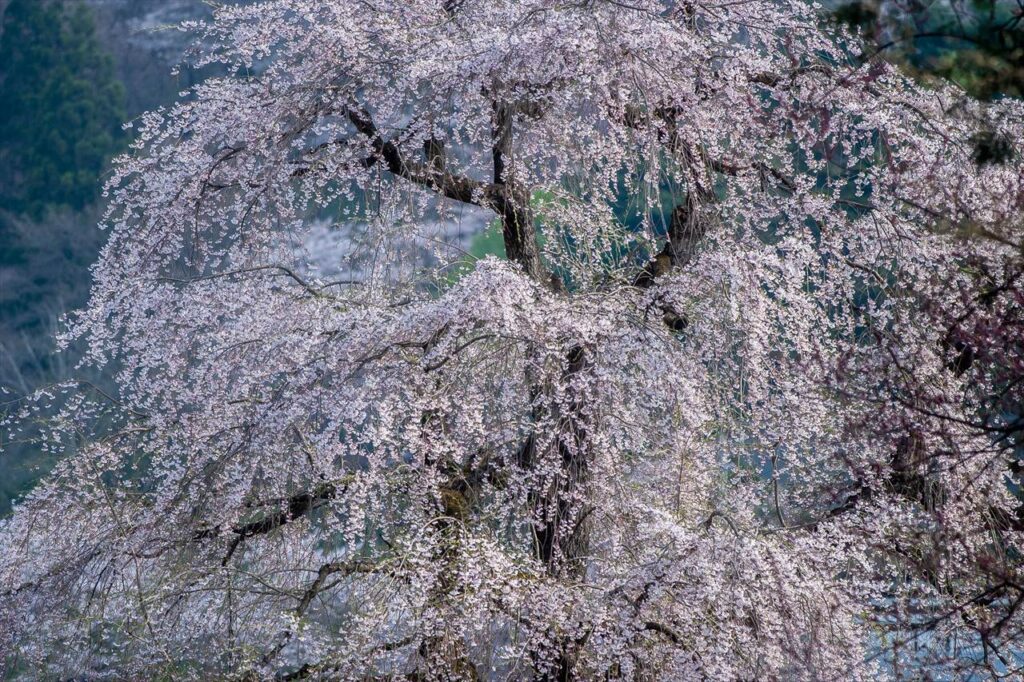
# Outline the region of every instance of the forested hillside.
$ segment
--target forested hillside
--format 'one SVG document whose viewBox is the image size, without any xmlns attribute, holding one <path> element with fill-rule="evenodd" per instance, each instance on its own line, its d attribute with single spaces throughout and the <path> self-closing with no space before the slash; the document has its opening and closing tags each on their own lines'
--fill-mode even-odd
<svg viewBox="0 0 1024 682">
<path fill-rule="evenodd" d="M 189 85 L 192 71 L 187 67 L 176 77 L 170 71 L 180 60 L 189 37 L 175 28 L 177 22 L 206 15 L 209 7 L 199 0 L 104 0 L 80 1 L 4 0 L 0 5 L 0 386 L 9 391 L 6 398 L 24 395 L 49 382 L 70 376 L 76 353 L 53 354 L 59 317 L 83 304 L 88 293 L 89 270 L 106 236 L 96 226 L 100 213 L 100 192 L 111 156 L 124 150 L 132 132 L 123 130 L 122 125 L 144 111 L 170 102 L 179 90 Z M 22 492 L 50 463 L 36 448 L 4 443 L 0 455 L 0 514 L 8 510 L 12 497 Z"/>
</svg>

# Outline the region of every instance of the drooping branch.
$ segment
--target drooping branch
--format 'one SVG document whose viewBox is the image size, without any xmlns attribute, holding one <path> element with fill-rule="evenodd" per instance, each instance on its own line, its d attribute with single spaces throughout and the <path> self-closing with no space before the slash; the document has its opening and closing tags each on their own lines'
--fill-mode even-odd
<svg viewBox="0 0 1024 682">
<path fill-rule="evenodd" d="M 393 141 L 385 139 L 378 129 L 370 114 L 362 108 L 352 107 L 347 110 L 348 117 L 356 129 L 368 139 L 379 158 L 393 175 L 430 189 L 447 198 L 464 203 L 490 208 L 500 206 L 501 198 L 497 189 L 494 185 L 460 175 L 455 175 L 439 167 L 436 163 L 426 164 L 407 158 Z"/>
<path fill-rule="evenodd" d="M 695 257 L 698 246 L 707 233 L 709 225 L 705 206 L 715 200 L 707 178 L 705 166 L 709 163 L 703 151 L 694 154 L 680 135 L 675 117 L 680 113 L 676 107 L 659 107 L 650 112 L 646 112 L 635 106 L 627 106 L 620 123 L 637 130 L 641 130 L 657 122 L 656 134 L 658 140 L 670 155 L 678 159 L 687 171 L 688 181 L 686 197 L 672 212 L 665 241 L 661 250 L 652 257 L 632 279 L 631 284 L 636 287 L 646 289 L 654 286 L 659 278 L 674 270 L 686 267 Z M 665 310 L 664 321 L 672 330 L 679 331 L 686 326 L 686 320 L 675 311 Z"/>
<path fill-rule="evenodd" d="M 332 576 L 344 577 L 362 573 L 371 573 L 381 569 L 383 562 L 364 557 L 360 557 L 344 562 L 329 562 L 321 565 L 314 580 L 306 589 L 301 596 L 294 612 L 295 618 L 303 618 L 316 596 L 324 590 L 326 581 Z M 277 644 L 262 657 L 262 663 L 265 665 L 275 658 L 293 637 L 292 629 L 286 629 L 279 634 Z"/>
<path fill-rule="evenodd" d="M 339 487 L 337 483 L 324 483 L 309 491 L 305 491 L 276 502 L 281 508 L 275 512 L 253 521 L 233 526 L 230 531 L 234 536 L 229 543 L 228 550 L 221 563 L 226 566 L 242 542 L 247 538 L 266 534 L 295 520 L 304 517 L 347 489 L 347 484 Z M 219 536 L 221 532 L 220 526 L 201 530 L 194 537 L 196 541 Z"/>
<path fill-rule="evenodd" d="M 680 644 L 681 638 L 677 633 L 670 628 L 654 621 L 648 621 L 644 623 L 643 629 L 661 634 L 667 638 L 674 644 Z"/>
<path fill-rule="evenodd" d="M 541 261 L 531 214 L 529 210 L 529 192 L 504 179 L 504 167 L 511 143 L 510 132 L 504 132 L 509 124 L 507 114 L 502 118 L 501 132 L 495 146 L 495 182 L 488 183 L 451 172 L 444 161 L 443 154 L 436 146 L 432 147 L 430 157 L 426 163 L 411 159 L 392 141 L 383 137 L 368 111 L 359 107 L 351 107 L 347 110 L 348 118 L 356 129 L 368 139 L 379 159 L 393 175 L 431 190 L 446 198 L 492 210 L 502 218 L 505 247 L 508 258 L 522 267 L 526 274 L 544 286 L 552 286 L 552 281 Z"/>
<path fill-rule="evenodd" d="M 665 275 L 671 270 L 685 267 L 690 263 L 695 255 L 698 244 L 707 232 L 707 222 L 700 217 L 700 207 L 696 197 L 692 197 L 690 193 L 682 203 L 673 210 L 669 224 L 667 238 L 662 248 L 641 270 L 634 278 L 633 286 L 646 289 L 654 285 L 658 277 Z"/>
<path fill-rule="evenodd" d="M 225 272 L 220 272 L 213 274 L 186 278 L 158 277 L 156 281 L 165 281 L 185 285 L 222 278 L 228 278 L 242 275 L 273 271 L 290 279 L 314 298 L 333 298 L 330 294 L 315 286 L 296 273 L 294 269 L 281 264 L 264 265 L 238 269 Z M 333 285 L 342 284 L 358 284 L 353 280 L 340 280 L 332 283 Z"/>
</svg>

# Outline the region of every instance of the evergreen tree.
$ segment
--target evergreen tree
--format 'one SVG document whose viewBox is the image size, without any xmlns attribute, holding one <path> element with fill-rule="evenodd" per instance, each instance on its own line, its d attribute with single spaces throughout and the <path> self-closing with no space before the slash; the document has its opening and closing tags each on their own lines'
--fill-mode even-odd
<svg viewBox="0 0 1024 682">
<path fill-rule="evenodd" d="M 49 206 L 64 206 L 79 209 L 96 199 L 101 183 L 99 177 L 109 158 L 121 147 L 122 139 L 120 124 L 124 119 L 124 89 L 115 77 L 112 60 L 99 44 L 91 11 L 81 3 L 66 5 L 36 0 L 11 0 L 3 17 L 3 38 L 0 50 L 0 208 L 37 217 Z"/>
<path fill-rule="evenodd" d="M 837 20 L 861 31 L 872 45 L 868 55 L 882 54 L 889 60 L 899 63 L 915 77 L 924 80 L 937 76 L 952 81 L 974 97 L 987 100 L 1000 97 L 1024 97 L 1024 10 L 1019 3 L 1002 0 L 981 0 L 895 3 L 884 0 L 853 0 L 838 6 L 834 13 Z"/>
</svg>

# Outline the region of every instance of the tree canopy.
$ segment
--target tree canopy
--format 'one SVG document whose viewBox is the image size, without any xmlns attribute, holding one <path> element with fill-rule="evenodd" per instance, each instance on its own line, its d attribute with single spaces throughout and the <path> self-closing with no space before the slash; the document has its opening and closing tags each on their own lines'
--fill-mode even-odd
<svg viewBox="0 0 1024 682">
<path fill-rule="evenodd" d="M 1017 674 L 1021 660 L 1021 521 L 1000 414 L 987 401 L 1008 383 L 985 359 L 1017 344 L 1019 299 L 1000 283 L 1019 279 L 1024 103 L 977 101 L 949 83 L 919 85 L 799 0 L 580 1 L 525 0 L 274 0 L 254 6 L 222 7 L 197 32 L 196 64 L 222 63 L 227 74 L 196 85 L 175 107 L 147 114 L 109 184 L 108 242 L 96 267 L 92 298 L 66 336 L 88 344 L 90 363 L 119 362 L 117 396 L 68 385 L 44 392 L 11 417 L 16 429 L 38 424 L 46 448 L 77 447 L 0 525 L 0 633 L 11 670 L 30 674 L 317 679 L 875 679 L 882 675 Z M 320 278 L 302 251 L 311 213 L 328 204 L 345 206 L 350 278 Z M 471 209 L 499 219 L 505 259 L 483 258 L 459 278 L 448 274 L 467 260 L 443 226 Z M 979 164 L 976 141 L 983 134 L 1000 141 L 1005 153 Z"/>
</svg>

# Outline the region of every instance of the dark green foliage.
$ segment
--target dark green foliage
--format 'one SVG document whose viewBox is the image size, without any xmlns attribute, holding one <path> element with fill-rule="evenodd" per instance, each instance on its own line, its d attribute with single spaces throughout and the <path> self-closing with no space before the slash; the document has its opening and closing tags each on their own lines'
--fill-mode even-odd
<svg viewBox="0 0 1024 682">
<path fill-rule="evenodd" d="M 874 25 L 878 18 L 878 14 L 877 9 L 873 3 L 867 2 L 855 1 L 843 4 L 834 10 L 833 16 L 836 20 L 853 28 L 861 28 L 870 27 Z"/>
<path fill-rule="evenodd" d="M 939 75 L 959 83 L 971 94 L 981 99 L 991 99 L 1002 96 L 1024 97 L 1024 11 L 1016 0 L 973 0 L 966 4 L 970 16 L 965 20 L 963 11 L 947 13 L 942 23 L 936 26 L 936 32 L 943 41 L 937 56 L 924 65 Z"/>
<path fill-rule="evenodd" d="M 1015 0 L 977 0 L 925 3 L 912 2 L 891 7 L 878 0 L 854 0 L 837 6 L 831 13 L 836 21 L 857 29 L 888 59 L 902 64 L 912 75 L 921 79 L 940 77 L 956 82 L 970 95 L 985 100 L 1005 96 L 1024 97 L 1024 12 Z"/>
<path fill-rule="evenodd" d="M 38 218 L 47 207 L 82 208 L 97 198 L 105 164 L 123 145 L 124 91 L 115 77 L 112 59 L 100 46 L 90 10 L 80 2 L 71 4 L 36 0 L 11 0 L 3 17 L 3 31 L 0 40 L 0 208 Z M 3 254 L 7 262 L 17 254 Z"/>
<path fill-rule="evenodd" d="M 978 165 L 993 164 L 1004 164 L 1012 158 L 1012 147 L 1011 142 L 993 133 L 989 132 L 976 134 L 972 139 L 974 146 L 974 160 Z"/>
</svg>

